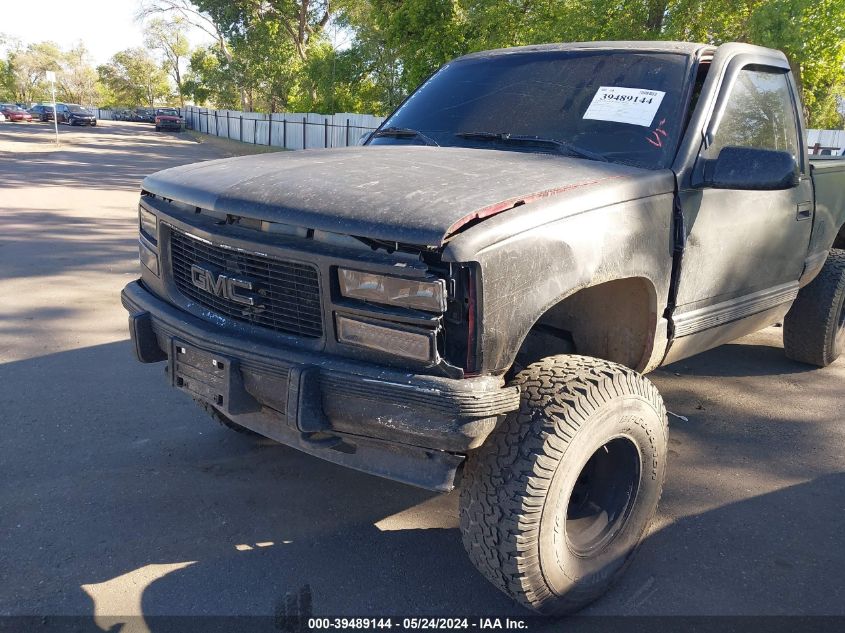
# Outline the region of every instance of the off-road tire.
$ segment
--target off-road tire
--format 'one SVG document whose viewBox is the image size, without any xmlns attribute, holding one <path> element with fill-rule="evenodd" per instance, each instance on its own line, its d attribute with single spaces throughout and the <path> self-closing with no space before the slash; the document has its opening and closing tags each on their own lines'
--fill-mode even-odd
<svg viewBox="0 0 845 633">
<path fill-rule="evenodd" d="M 845 350 L 845 250 L 832 248 L 822 269 L 814 280 L 799 291 L 798 296 L 785 318 L 783 331 L 785 352 L 788 358 L 804 363 L 821 367 L 826 367 L 835 361 Z"/>
<path fill-rule="evenodd" d="M 657 389 L 646 378 L 620 365 L 598 359 L 560 354 L 529 365 L 511 381 L 521 389 L 521 407 L 507 417 L 480 448 L 469 454 L 465 465 L 460 500 L 460 519 L 463 542 L 472 562 L 496 587 L 524 605 L 541 613 L 558 614 L 574 612 L 601 596 L 628 565 L 656 511 L 663 485 L 667 451 L 667 413 Z M 593 511 L 589 494 L 603 490 L 601 482 L 614 480 L 616 470 L 606 456 L 627 455 L 619 472 L 630 472 L 629 478 L 607 488 L 619 501 L 608 505 L 617 508 L 611 516 L 620 517 L 598 532 L 579 529 L 569 515 Z M 581 477 L 592 467 L 592 480 Z"/>
<path fill-rule="evenodd" d="M 238 433 L 255 436 L 259 434 L 233 421 L 209 403 L 197 399 L 193 400 L 207 413 L 220 424 L 225 427 Z"/>
</svg>

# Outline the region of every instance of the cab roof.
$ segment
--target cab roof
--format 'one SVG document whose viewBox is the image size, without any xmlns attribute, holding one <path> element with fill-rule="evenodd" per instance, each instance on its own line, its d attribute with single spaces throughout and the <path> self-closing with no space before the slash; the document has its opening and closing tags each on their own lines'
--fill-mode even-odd
<svg viewBox="0 0 845 633">
<path fill-rule="evenodd" d="M 473 59 L 520 53 L 587 50 L 629 50 L 633 52 L 656 52 L 686 54 L 691 56 L 703 51 L 712 52 L 717 48 L 709 44 L 671 41 L 599 41 L 592 42 L 557 43 L 511 47 L 471 53 L 460 57 L 455 60 Z"/>
</svg>

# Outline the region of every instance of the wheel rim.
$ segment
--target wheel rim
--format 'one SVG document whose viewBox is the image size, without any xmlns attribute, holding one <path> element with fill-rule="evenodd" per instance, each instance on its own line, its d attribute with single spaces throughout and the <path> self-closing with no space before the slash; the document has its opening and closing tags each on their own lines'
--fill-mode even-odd
<svg viewBox="0 0 845 633">
<path fill-rule="evenodd" d="M 619 437 L 604 444 L 591 456 L 581 471 L 570 495 L 566 513 L 565 529 L 567 546 L 574 554 L 584 557 L 594 554 L 606 547 L 620 532 L 627 522 L 633 508 L 638 491 L 641 469 L 641 458 L 636 446 L 629 438 Z"/>
</svg>

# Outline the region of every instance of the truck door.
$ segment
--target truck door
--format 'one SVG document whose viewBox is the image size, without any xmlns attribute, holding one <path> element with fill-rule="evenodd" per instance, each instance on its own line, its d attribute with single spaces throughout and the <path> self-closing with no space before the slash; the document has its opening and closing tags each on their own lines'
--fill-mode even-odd
<svg viewBox="0 0 845 633">
<path fill-rule="evenodd" d="M 787 67 L 772 67 L 748 63 L 728 65 L 695 162 L 717 158 L 724 147 L 737 147 L 786 151 L 794 156 L 801 172 L 798 185 L 787 189 L 775 190 L 721 189 L 691 186 L 678 192 L 686 238 L 679 270 L 676 274 L 676 295 L 672 321 L 675 339 L 665 362 L 670 362 L 734 339 L 773 323 L 785 313 L 797 293 L 811 234 L 813 209 L 812 185 L 800 135 L 801 127 L 793 83 Z"/>
</svg>

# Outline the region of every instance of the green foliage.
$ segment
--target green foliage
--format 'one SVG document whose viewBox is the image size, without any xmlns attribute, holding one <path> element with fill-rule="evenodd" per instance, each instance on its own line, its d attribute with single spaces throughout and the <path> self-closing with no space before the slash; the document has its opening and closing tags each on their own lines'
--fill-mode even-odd
<svg viewBox="0 0 845 633">
<path fill-rule="evenodd" d="M 471 49 L 467 44 L 469 27 L 465 12 L 455 0 L 371 0 L 371 11 L 375 29 L 381 33 L 387 43 L 396 53 L 401 65 L 401 82 L 406 91 L 411 89 L 422 81 L 435 69 L 450 59 Z"/>
<path fill-rule="evenodd" d="M 15 99 L 16 91 L 16 86 L 15 77 L 10 61 L 0 59 L 0 101 L 12 101 Z"/>
<path fill-rule="evenodd" d="M 845 0 L 774 0 L 761 4 L 749 19 L 749 40 L 762 45 L 779 48 L 787 54 L 802 86 L 803 99 L 808 116 L 808 125 L 818 128 L 842 127 L 842 116 L 837 110 L 837 101 L 845 96 Z"/>
<path fill-rule="evenodd" d="M 149 21 L 145 28 L 145 42 L 148 48 L 159 51 L 163 58 L 163 66 L 173 81 L 180 101 L 180 105 L 184 106 L 182 67 L 191 49 L 186 34 L 187 24 L 184 18 L 177 17 L 172 20 L 165 20 L 161 18 L 155 18 Z"/>
<path fill-rule="evenodd" d="M 101 82 L 105 88 L 105 95 L 110 100 L 102 105 L 106 107 L 143 105 L 150 107 L 167 102 L 172 94 L 167 75 L 154 58 L 143 48 L 130 48 L 115 54 L 109 63 L 99 66 L 97 70 Z"/>
<path fill-rule="evenodd" d="M 45 72 L 51 70 L 57 73 L 61 71 L 62 57 L 62 52 L 58 45 L 52 42 L 41 42 L 24 47 L 17 47 L 10 52 L 7 60 L 14 78 L 14 97 L 16 101 L 27 103 L 50 99 L 50 88 L 45 79 Z"/>
<path fill-rule="evenodd" d="M 39 42 L 23 47 L 20 43 L 16 43 L 7 54 L 7 59 L 0 62 L 0 87 L 5 99 L 28 103 L 52 100 L 51 89 L 45 75 L 46 71 L 56 72 L 56 100 L 73 103 L 92 104 L 98 101 L 97 74 L 92 66 L 89 53 L 84 45 L 80 41 L 65 52 L 54 42 Z"/>
<path fill-rule="evenodd" d="M 61 68 L 57 75 L 57 99 L 64 102 L 91 105 L 96 104 L 99 94 L 97 87 L 98 75 L 91 62 L 90 55 L 84 45 L 80 42 L 63 54 L 60 64 Z"/>
<path fill-rule="evenodd" d="M 144 17 L 157 16 L 146 25 L 146 45 L 159 53 L 181 100 L 187 97 L 202 105 L 262 111 L 361 111 L 386 114 L 433 71 L 453 57 L 477 50 L 549 42 L 605 40 L 683 40 L 718 44 L 730 41 L 749 42 L 783 50 L 788 56 L 800 86 L 809 124 L 814 127 L 841 127 L 842 116 L 836 107 L 845 96 L 845 0 L 570 0 L 261 0 L 145 0 Z M 26 102 L 47 98 L 44 70 L 59 70 L 61 90 L 75 100 L 86 100 L 93 92 L 108 104 L 157 103 L 169 99 L 166 76 L 147 51 L 125 50 L 99 69 L 99 82 L 94 81 L 84 50 L 63 51 L 49 41 L 28 46 L 4 42 L 10 52 L 0 66 L 0 93 Z M 217 39 L 215 45 L 189 52 L 184 33 L 189 21 Z M 346 45 L 334 48 L 326 34 L 329 28 L 348 36 Z"/>
<path fill-rule="evenodd" d="M 198 48 L 191 54 L 188 73 L 183 84 L 183 91 L 185 95 L 193 100 L 197 105 L 204 106 L 214 105 L 221 108 L 230 109 L 238 109 L 240 105 L 240 99 L 237 86 L 226 71 L 224 67 L 225 62 L 217 47 Z"/>
</svg>

